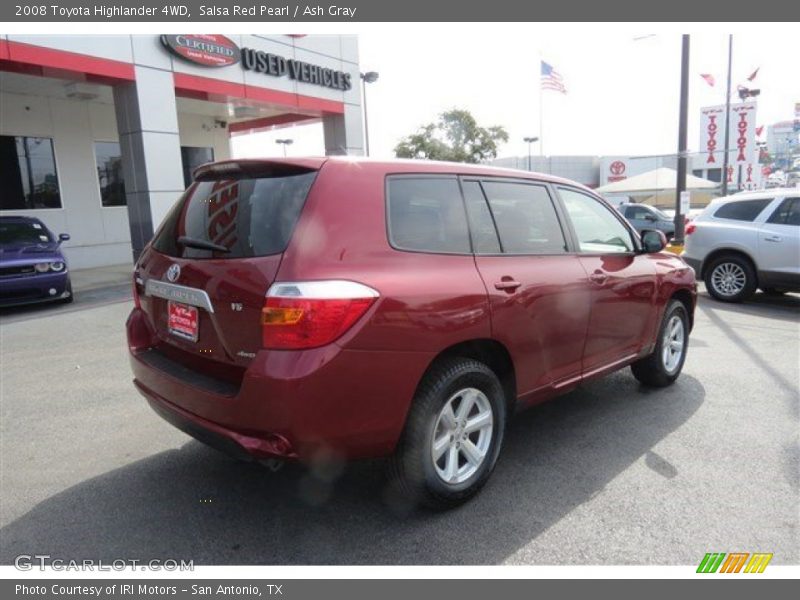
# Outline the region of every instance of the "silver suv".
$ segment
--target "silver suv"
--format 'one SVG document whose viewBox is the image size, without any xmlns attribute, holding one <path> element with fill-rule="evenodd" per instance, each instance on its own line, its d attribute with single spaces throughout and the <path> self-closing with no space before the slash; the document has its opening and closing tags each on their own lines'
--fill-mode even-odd
<svg viewBox="0 0 800 600">
<path fill-rule="evenodd" d="M 698 279 L 703 280 L 710 295 L 721 301 L 737 302 L 747 299 L 758 288 L 767 293 L 778 294 L 790 291 L 800 291 L 800 190 L 787 188 L 743 193 L 714 200 L 699 216 L 687 225 L 683 257 L 695 270 Z"/>
</svg>

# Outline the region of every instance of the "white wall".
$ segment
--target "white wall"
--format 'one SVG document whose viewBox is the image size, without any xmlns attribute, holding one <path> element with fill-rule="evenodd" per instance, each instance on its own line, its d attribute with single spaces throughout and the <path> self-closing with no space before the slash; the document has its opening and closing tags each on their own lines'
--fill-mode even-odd
<svg viewBox="0 0 800 600">
<path fill-rule="evenodd" d="M 178 118 L 178 124 L 181 146 L 204 147 L 213 147 L 215 160 L 224 160 L 231 157 L 229 140 L 227 129 L 216 126 L 214 117 L 191 114 L 179 113 Z"/>
</svg>

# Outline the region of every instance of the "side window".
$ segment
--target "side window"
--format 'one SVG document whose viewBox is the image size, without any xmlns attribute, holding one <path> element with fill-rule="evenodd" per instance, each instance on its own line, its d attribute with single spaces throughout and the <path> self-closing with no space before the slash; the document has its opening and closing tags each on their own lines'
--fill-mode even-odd
<svg viewBox="0 0 800 600">
<path fill-rule="evenodd" d="M 102 206 L 126 206 L 126 199 L 122 169 L 120 143 L 115 142 L 95 142 L 95 151 L 96 165 L 101 196 Z"/>
<path fill-rule="evenodd" d="M 786 198 L 781 203 L 774 211 L 767 221 L 769 223 L 791 225 L 797 226 L 800 225 L 800 198 Z"/>
<path fill-rule="evenodd" d="M 475 181 L 463 181 L 462 186 L 472 237 L 474 251 L 479 254 L 496 254 L 502 252 L 493 218 L 479 183 Z"/>
<path fill-rule="evenodd" d="M 651 214 L 649 210 L 641 207 L 632 206 L 627 208 L 625 216 L 630 219 L 645 220 L 647 216 Z"/>
<path fill-rule="evenodd" d="M 0 210 L 24 210 L 61 208 L 60 190 L 52 140 L 47 138 L 0 135 L 0 192 Z"/>
<path fill-rule="evenodd" d="M 772 202 L 773 198 L 762 199 L 730 202 L 723 205 L 716 210 L 713 216 L 716 218 L 721 218 L 742 221 L 754 221 L 766 206 Z"/>
<path fill-rule="evenodd" d="M 387 204 L 390 242 L 396 249 L 438 253 L 471 253 L 467 223 L 461 194 L 457 179 L 453 177 L 390 177 L 388 181 L 388 195 Z"/>
<path fill-rule="evenodd" d="M 209 162 L 213 162 L 214 158 L 214 152 L 213 148 L 207 147 L 197 147 L 181 146 L 181 154 L 183 170 L 184 184 L 185 188 L 189 187 L 193 180 L 193 171 L 201 165 Z"/>
<path fill-rule="evenodd" d="M 581 252 L 594 253 L 621 253 L 632 252 L 634 248 L 633 240 L 629 231 L 611 211 L 599 201 L 583 193 L 567 188 L 559 188 L 559 192 L 576 233 L 580 247 Z"/>
<path fill-rule="evenodd" d="M 567 251 L 566 241 L 551 198 L 546 188 L 540 185 L 508 182 L 484 181 L 482 183 L 500 238 L 501 248 L 504 253 L 522 254 L 546 254 L 563 253 Z"/>
</svg>

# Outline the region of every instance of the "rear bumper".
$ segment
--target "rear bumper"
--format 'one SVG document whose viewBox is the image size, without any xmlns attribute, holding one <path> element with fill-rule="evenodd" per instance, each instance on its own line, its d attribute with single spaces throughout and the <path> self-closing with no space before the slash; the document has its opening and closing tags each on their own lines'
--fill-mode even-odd
<svg viewBox="0 0 800 600">
<path fill-rule="evenodd" d="M 261 437 L 246 436 L 194 415 L 172 404 L 156 393 L 135 380 L 134 384 L 138 390 L 147 400 L 153 410 L 165 420 L 177 428 L 204 443 L 236 458 L 243 460 L 250 460 L 266 458 L 293 458 L 297 457 L 286 439 L 276 435 L 269 435 Z"/>
<path fill-rule="evenodd" d="M 378 457 L 390 454 L 399 439 L 416 386 L 434 355 L 428 353 L 406 353 L 345 350 L 335 344 L 307 351 L 260 351 L 252 361 L 239 385 L 212 385 L 204 374 L 188 372 L 186 367 L 170 368 L 167 361 L 154 361 L 147 358 L 148 350 L 139 349 L 133 342 L 130 359 L 135 385 L 158 414 L 180 429 L 205 442 L 233 454 L 259 459 L 270 457 L 312 459 L 321 452 L 344 458 Z M 144 318 L 137 318 L 135 309 L 128 321 L 128 339 L 137 341 L 145 337 L 137 328 L 145 327 Z"/>
<path fill-rule="evenodd" d="M 69 273 L 65 271 L 60 273 L 51 273 L 28 275 L 17 277 L 11 277 L 0 279 L 0 306 L 10 306 L 63 299 L 69 297 Z"/>
</svg>

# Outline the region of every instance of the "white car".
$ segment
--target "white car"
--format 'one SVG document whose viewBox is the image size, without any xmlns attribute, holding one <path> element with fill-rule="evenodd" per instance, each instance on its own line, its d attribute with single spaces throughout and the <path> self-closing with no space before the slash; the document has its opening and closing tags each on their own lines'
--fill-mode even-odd
<svg viewBox="0 0 800 600">
<path fill-rule="evenodd" d="M 686 226 L 683 258 L 695 270 L 697 278 L 704 281 L 709 294 L 718 300 L 736 302 L 747 299 L 758 288 L 767 293 L 781 293 L 789 291 L 800 291 L 800 190 L 787 188 L 741 193 L 712 201 L 706 209 Z"/>
</svg>

